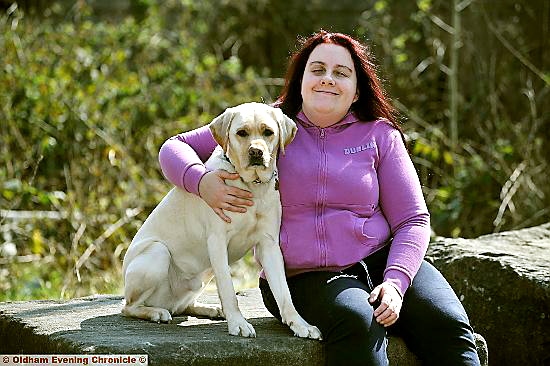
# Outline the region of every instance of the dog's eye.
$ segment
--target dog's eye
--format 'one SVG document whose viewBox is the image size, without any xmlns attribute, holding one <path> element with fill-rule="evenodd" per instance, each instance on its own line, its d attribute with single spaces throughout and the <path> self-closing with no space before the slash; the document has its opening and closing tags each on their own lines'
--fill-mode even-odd
<svg viewBox="0 0 550 366">
<path fill-rule="evenodd" d="M 246 137 L 248 136 L 248 132 L 245 130 L 238 130 L 236 134 L 241 137 Z"/>
<path fill-rule="evenodd" d="M 269 129 L 265 129 L 267 130 L 264 130 L 263 135 L 267 137 L 270 136 L 271 136 L 275 133 L 271 130 Z"/>
</svg>

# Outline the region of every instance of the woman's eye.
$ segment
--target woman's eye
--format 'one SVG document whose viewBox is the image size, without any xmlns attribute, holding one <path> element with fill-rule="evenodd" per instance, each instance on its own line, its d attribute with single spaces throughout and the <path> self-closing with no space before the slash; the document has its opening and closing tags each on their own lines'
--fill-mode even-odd
<svg viewBox="0 0 550 366">
<path fill-rule="evenodd" d="M 324 73 L 324 70 L 322 69 L 314 69 L 311 71 L 315 74 L 320 74 Z"/>
<path fill-rule="evenodd" d="M 244 130 L 238 130 L 236 134 L 241 137 L 246 137 L 248 136 L 248 132 Z"/>
<path fill-rule="evenodd" d="M 271 130 L 267 129 L 265 131 L 264 129 L 263 135 L 267 137 L 271 136 L 275 133 Z"/>
</svg>

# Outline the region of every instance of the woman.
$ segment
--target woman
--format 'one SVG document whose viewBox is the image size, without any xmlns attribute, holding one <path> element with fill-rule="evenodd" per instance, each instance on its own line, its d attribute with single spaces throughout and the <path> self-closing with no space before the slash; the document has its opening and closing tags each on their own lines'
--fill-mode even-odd
<svg viewBox="0 0 550 366">
<path fill-rule="evenodd" d="M 298 133 L 278 162 L 281 199 L 283 207 L 280 242 L 285 262 L 289 286 L 296 308 L 307 321 L 319 327 L 324 337 L 327 365 L 387 365 L 386 330 L 403 337 L 408 346 L 427 365 L 479 365 L 471 327 L 463 307 L 448 283 L 435 268 L 423 260 L 430 237 L 429 216 L 415 169 L 407 152 L 399 126 L 394 121 L 394 112 L 383 90 L 367 48 L 348 35 L 321 31 L 308 38 L 290 60 L 285 87 L 275 104 L 298 123 Z M 206 172 L 203 163 L 216 145 L 207 128 L 202 128 L 170 138 L 161 149 L 159 157 L 164 174 L 172 183 L 201 196 L 223 220 L 229 220 L 224 211 L 244 212 L 252 203 L 250 193 L 225 185 L 224 179 L 238 179 L 238 175 L 220 171 Z M 281 319 L 266 280 L 261 278 L 260 285 L 265 305 L 274 316 Z"/>
</svg>

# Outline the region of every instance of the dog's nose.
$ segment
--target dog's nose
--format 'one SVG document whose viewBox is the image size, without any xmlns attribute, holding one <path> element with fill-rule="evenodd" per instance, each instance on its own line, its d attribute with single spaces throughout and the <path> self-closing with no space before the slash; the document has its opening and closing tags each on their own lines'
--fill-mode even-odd
<svg viewBox="0 0 550 366">
<path fill-rule="evenodd" d="M 250 161 L 250 165 L 254 166 L 258 166 L 263 165 L 263 153 L 261 149 L 253 147 L 249 147 L 248 153 Z"/>
<path fill-rule="evenodd" d="M 261 158 L 263 154 L 262 155 L 262 150 L 257 148 L 251 147 L 248 152 L 249 153 L 249 157 L 254 158 Z"/>
</svg>

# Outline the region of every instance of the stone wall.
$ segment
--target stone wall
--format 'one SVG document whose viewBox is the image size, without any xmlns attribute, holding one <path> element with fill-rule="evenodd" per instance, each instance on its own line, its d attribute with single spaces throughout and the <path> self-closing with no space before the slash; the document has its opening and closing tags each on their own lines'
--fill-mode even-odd
<svg viewBox="0 0 550 366">
<path fill-rule="evenodd" d="M 550 365 L 550 222 L 541 226 L 520 230 L 488 235 L 473 239 L 456 239 L 440 238 L 431 243 L 428 252 L 428 258 L 444 275 L 454 288 L 466 308 L 475 331 L 483 335 L 487 342 L 490 353 L 490 365 Z"/>
<path fill-rule="evenodd" d="M 269 314 L 262 303 L 260 291 L 256 287 L 239 294 L 238 299 L 243 314 L 257 330 L 257 338 L 246 338 L 228 335 L 226 322 L 184 316 L 176 317 L 171 324 L 157 324 L 142 320 L 126 318 L 120 314 L 123 299 L 119 296 L 97 296 L 66 301 L 32 301 L 0 303 L 0 354 L 149 354 L 149 365 L 228 366 L 254 365 L 271 366 L 316 366 L 325 363 L 322 342 L 294 337 L 292 332 Z M 420 366 L 419 361 L 407 348 L 401 339 L 390 337 L 388 355 L 392 365 L 409 366 Z M 216 294 L 204 294 L 200 300 L 207 303 L 220 303 Z"/>
<path fill-rule="evenodd" d="M 162 325 L 121 317 L 120 312 L 122 297 L 104 296 L 66 301 L 37 301 L 0 303 L 0 353 L 148 353 L 152 364 L 236 364 L 260 362 L 265 365 L 314 365 L 322 363 L 323 355 L 321 343 L 292 337 L 290 331 L 269 315 L 263 305 L 257 288 L 238 296 L 245 317 L 250 318 L 258 333 L 258 338 L 251 339 L 229 336 L 224 322 L 182 317 L 172 324 Z M 451 284 L 466 308 L 475 331 L 484 336 L 491 351 L 491 365 L 550 365 L 550 223 L 538 227 L 484 236 L 474 239 L 457 239 L 439 238 L 430 244 L 427 259 L 440 269 Z M 389 354 L 392 364 L 403 366 L 419 364 L 399 338 L 390 338 Z M 206 295 L 205 302 L 218 301 L 216 295 Z"/>
</svg>

